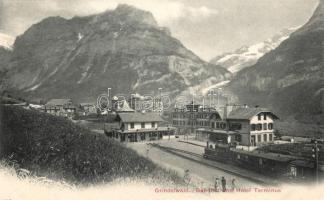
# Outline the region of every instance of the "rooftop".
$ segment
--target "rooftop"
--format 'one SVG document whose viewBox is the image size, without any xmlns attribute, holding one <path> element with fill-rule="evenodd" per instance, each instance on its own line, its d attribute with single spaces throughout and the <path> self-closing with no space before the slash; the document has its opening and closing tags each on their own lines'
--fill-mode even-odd
<svg viewBox="0 0 324 200">
<path fill-rule="evenodd" d="M 196 130 L 199 131 L 205 131 L 209 133 L 219 134 L 223 134 L 228 135 L 236 134 L 238 133 L 234 131 L 220 130 L 210 129 L 200 128 Z"/>
<path fill-rule="evenodd" d="M 69 104 L 72 104 L 72 100 L 70 99 L 53 99 L 49 100 L 46 104 L 47 105 L 52 105 L 61 106 Z"/>
<path fill-rule="evenodd" d="M 157 127 L 159 128 L 145 129 L 137 129 L 127 130 L 121 131 L 123 130 L 118 130 L 118 132 L 129 133 L 144 132 L 155 132 L 168 131 L 175 130 L 175 128 L 171 127 Z"/>
<path fill-rule="evenodd" d="M 276 115 L 272 113 L 269 109 L 265 108 L 258 108 L 260 107 L 255 108 L 251 108 L 247 107 L 248 108 L 239 108 L 232 111 L 227 118 L 230 119 L 241 119 L 250 120 L 252 117 L 257 115 L 261 113 L 271 113 L 274 119 L 279 119 Z"/>
<path fill-rule="evenodd" d="M 117 107 L 116 112 L 135 112 L 135 110 L 131 108 L 126 100 L 124 100 L 120 103 L 122 104 L 121 107 L 119 103 L 118 105 L 118 109 Z"/>
<path fill-rule="evenodd" d="M 118 113 L 118 115 L 123 122 L 162 122 L 163 120 L 158 113 L 147 113 L 134 112 L 130 113 Z"/>
</svg>

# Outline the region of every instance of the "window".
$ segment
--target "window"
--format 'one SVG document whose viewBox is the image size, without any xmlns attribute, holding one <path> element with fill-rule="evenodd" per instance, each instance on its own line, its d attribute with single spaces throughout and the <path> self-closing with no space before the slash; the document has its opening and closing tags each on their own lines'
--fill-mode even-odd
<svg viewBox="0 0 324 200">
<path fill-rule="evenodd" d="M 225 123 L 221 123 L 220 126 L 222 129 L 226 129 L 226 124 Z"/>
<path fill-rule="evenodd" d="M 262 129 L 262 124 L 260 123 L 256 125 L 256 129 L 257 131 L 261 131 Z"/>
<path fill-rule="evenodd" d="M 255 131 L 256 129 L 256 124 L 251 124 L 251 131 Z"/>
<path fill-rule="evenodd" d="M 241 130 L 242 129 L 242 125 L 239 123 L 231 123 L 230 126 L 230 130 L 234 130 L 233 131 L 237 130 Z"/>
<path fill-rule="evenodd" d="M 220 128 L 220 123 L 218 121 L 216 124 L 216 128 Z"/>
<path fill-rule="evenodd" d="M 212 122 L 212 128 L 215 128 L 215 122 Z"/>
<path fill-rule="evenodd" d="M 267 120 L 267 115 L 268 114 L 264 113 L 264 118 L 262 119 Z"/>
<path fill-rule="evenodd" d="M 261 135 L 259 135 L 257 136 L 258 142 L 261 142 Z"/>
<path fill-rule="evenodd" d="M 263 126 L 263 130 L 267 130 L 267 123 L 264 123 Z"/>
<path fill-rule="evenodd" d="M 269 141 L 272 141 L 273 139 L 273 135 L 271 134 L 269 134 Z"/>
<path fill-rule="evenodd" d="M 143 121 L 141 124 L 141 128 L 145 128 L 145 123 Z"/>
<path fill-rule="evenodd" d="M 236 134 L 235 139 L 237 142 L 241 142 L 242 140 L 242 136 L 241 135 L 237 135 Z"/>
<path fill-rule="evenodd" d="M 258 114 L 258 119 L 260 122 L 261 118 L 261 114 Z"/>
<path fill-rule="evenodd" d="M 152 128 L 155 128 L 155 122 L 152 122 L 151 125 Z M 177 124 L 178 124 L 178 123 L 177 122 Z"/>
<path fill-rule="evenodd" d="M 134 127 L 134 123 L 130 123 L 130 128 L 133 129 Z"/>
<path fill-rule="evenodd" d="M 268 125 L 268 129 L 271 130 L 273 130 L 273 123 L 269 123 Z"/>
<path fill-rule="evenodd" d="M 267 134 L 264 134 L 263 137 L 263 141 L 266 142 L 267 142 Z"/>
</svg>

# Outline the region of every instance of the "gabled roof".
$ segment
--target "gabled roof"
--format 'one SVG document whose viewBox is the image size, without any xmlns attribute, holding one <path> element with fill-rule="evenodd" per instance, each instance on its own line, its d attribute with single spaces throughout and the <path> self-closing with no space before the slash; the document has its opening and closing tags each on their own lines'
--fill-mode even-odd
<svg viewBox="0 0 324 200">
<path fill-rule="evenodd" d="M 135 112 L 134 109 L 131 108 L 126 100 L 124 100 L 122 101 L 122 105 L 120 108 L 118 105 L 118 109 L 117 107 L 116 112 Z"/>
<path fill-rule="evenodd" d="M 64 105 L 71 104 L 72 102 L 72 100 L 70 99 L 52 99 L 45 104 L 47 105 Z"/>
<path fill-rule="evenodd" d="M 227 118 L 230 119 L 240 119 L 249 120 L 253 117 L 261 113 L 270 113 L 273 117 L 275 119 L 279 119 L 276 115 L 272 113 L 269 109 L 265 108 L 251 108 L 247 107 L 249 108 L 239 108 L 232 111 Z"/>
<path fill-rule="evenodd" d="M 134 112 L 132 113 L 118 113 L 119 118 L 124 122 L 162 122 L 163 120 L 159 115 L 158 113 L 146 113 Z"/>
</svg>

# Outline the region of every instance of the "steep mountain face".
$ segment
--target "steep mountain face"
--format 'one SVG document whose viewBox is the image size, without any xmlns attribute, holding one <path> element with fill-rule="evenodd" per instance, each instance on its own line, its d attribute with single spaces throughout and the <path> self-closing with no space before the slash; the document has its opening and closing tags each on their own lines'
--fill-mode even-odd
<svg viewBox="0 0 324 200">
<path fill-rule="evenodd" d="M 263 42 L 259 43 L 249 46 L 244 46 L 240 48 L 233 52 L 223 54 L 215 57 L 210 62 L 216 65 L 219 65 L 229 70 L 230 72 L 235 73 L 245 68 L 253 65 L 257 62 L 260 57 L 269 52 L 277 47 L 285 40 L 289 38 L 290 34 L 298 28 L 291 28 L 283 30 L 279 33 Z"/>
<path fill-rule="evenodd" d="M 2 47 L 0 47 L 0 71 L 1 71 L 8 68 L 9 63 L 11 55 L 11 51 L 6 48 Z"/>
<path fill-rule="evenodd" d="M 59 98 L 68 97 L 80 102 L 84 100 L 95 100 L 98 95 L 106 91 L 109 86 L 115 92 L 129 94 L 133 92 L 144 93 L 151 93 L 161 87 L 166 92 L 176 94 L 188 87 L 198 84 L 203 80 L 209 77 L 214 77 L 216 82 L 227 80 L 231 75 L 226 69 L 206 63 L 183 46 L 180 41 L 172 37 L 166 28 L 159 27 L 151 13 L 126 5 L 119 5 L 115 10 L 107 11 L 101 14 L 85 17 L 75 17 L 69 20 L 59 17 L 50 17 L 31 27 L 21 36 L 17 37 L 11 59 L 11 65 L 10 78 L 13 88 L 23 91 L 29 98 Z"/>
<path fill-rule="evenodd" d="M 284 120 L 288 117 L 304 122 L 320 124 L 324 122 L 324 45 L 324 1 L 321 0 L 311 19 L 302 27 L 295 32 L 277 48 L 263 56 L 254 66 L 241 70 L 230 84 L 229 88 L 234 94 L 238 96 L 241 102 L 257 105 L 264 105 L 273 108 Z"/>
</svg>

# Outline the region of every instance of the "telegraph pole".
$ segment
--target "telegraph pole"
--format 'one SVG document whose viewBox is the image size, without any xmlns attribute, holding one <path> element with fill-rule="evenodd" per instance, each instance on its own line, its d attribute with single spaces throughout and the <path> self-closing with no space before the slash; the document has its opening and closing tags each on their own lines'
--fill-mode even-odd
<svg viewBox="0 0 324 200">
<path fill-rule="evenodd" d="M 318 170 L 319 172 L 318 168 L 319 154 L 318 142 L 315 138 L 314 145 L 314 147 L 312 149 L 313 152 L 312 157 L 314 158 L 315 164 L 315 169 L 316 183 L 318 186 L 319 182 L 319 174 Z"/>
</svg>

